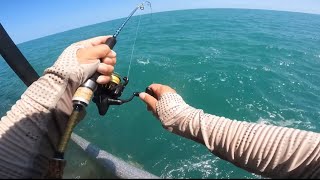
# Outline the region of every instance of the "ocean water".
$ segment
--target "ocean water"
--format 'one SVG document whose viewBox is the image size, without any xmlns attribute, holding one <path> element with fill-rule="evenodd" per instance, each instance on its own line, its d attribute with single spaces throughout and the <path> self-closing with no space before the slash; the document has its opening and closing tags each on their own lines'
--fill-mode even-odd
<svg viewBox="0 0 320 180">
<path fill-rule="evenodd" d="M 152 83 L 159 83 L 171 86 L 184 98 L 187 103 L 208 113 L 239 120 L 277 125 L 319 132 L 320 128 L 320 15 L 275 11 L 236 9 L 202 9 L 165 12 L 142 15 L 137 40 L 135 36 L 139 15 L 131 19 L 120 35 L 115 50 L 117 54 L 117 64 L 114 70 L 123 76 L 127 74 L 132 47 L 135 40 L 135 45 L 128 85 L 122 97 L 126 98 L 135 91 L 142 91 Z M 158 121 L 146 110 L 146 106 L 137 98 L 130 103 L 110 108 L 106 116 L 100 116 L 93 102 L 89 105 L 85 119 L 76 127 L 75 132 L 101 148 L 128 162 L 163 178 L 260 178 L 214 156 L 202 145 L 170 133 L 163 129 Z M 23 43 L 17 45 L 38 73 L 42 74 L 45 68 L 51 66 L 64 49 L 73 42 L 101 35 L 113 34 L 124 19 L 120 19 L 88 26 L 60 33 Z M 109 176 L 71 142 L 67 154 L 68 164 L 65 177 L 72 178 L 105 178 Z M 0 60 L 0 116 L 4 115 L 21 95 L 26 88 L 4 61 Z"/>
</svg>

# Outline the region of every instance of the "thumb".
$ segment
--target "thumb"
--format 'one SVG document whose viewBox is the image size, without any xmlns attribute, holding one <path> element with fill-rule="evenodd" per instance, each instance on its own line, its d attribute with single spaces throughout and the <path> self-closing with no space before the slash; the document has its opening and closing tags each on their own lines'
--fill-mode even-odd
<svg viewBox="0 0 320 180">
<path fill-rule="evenodd" d="M 156 107 L 157 99 L 156 99 L 152 96 L 144 92 L 141 92 L 139 95 L 140 99 L 146 103 L 150 109 L 151 110 L 155 113 L 156 113 Z"/>
</svg>

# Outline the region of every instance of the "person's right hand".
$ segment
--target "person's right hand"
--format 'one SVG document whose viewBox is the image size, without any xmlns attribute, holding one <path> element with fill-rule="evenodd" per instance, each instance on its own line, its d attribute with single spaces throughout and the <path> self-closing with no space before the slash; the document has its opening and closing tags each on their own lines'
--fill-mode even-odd
<svg viewBox="0 0 320 180">
<path fill-rule="evenodd" d="M 170 87 L 165 85 L 159 84 L 152 84 L 148 87 L 153 91 L 154 95 L 154 97 L 150 95 L 147 93 L 143 92 L 139 94 L 140 99 L 146 103 L 147 105 L 147 110 L 152 112 L 154 116 L 156 116 L 158 119 L 158 115 L 156 111 L 156 104 L 162 95 L 166 93 L 176 93 L 176 91 Z"/>
<path fill-rule="evenodd" d="M 77 52 L 77 58 L 79 63 L 82 64 L 88 64 L 96 62 L 98 60 L 100 60 L 97 70 L 97 71 L 102 74 L 97 78 L 97 83 L 102 84 L 107 84 L 111 79 L 111 74 L 113 73 L 115 64 L 116 64 L 116 53 L 112 50 L 105 44 L 108 38 L 110 38 L 113 36 L 100 36 L 96 37 L 81 41 L 76 44 L 83 45 L 84 47 L 85 48 L 80 48 Z"/>
</svg>

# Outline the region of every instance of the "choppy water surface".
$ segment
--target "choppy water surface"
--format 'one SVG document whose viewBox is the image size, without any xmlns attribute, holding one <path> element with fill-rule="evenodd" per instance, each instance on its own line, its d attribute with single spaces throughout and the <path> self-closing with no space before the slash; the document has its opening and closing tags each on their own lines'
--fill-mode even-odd
<svg viewBox="0 0 320 180">
<path fill-rule="evenodd" d="M 154 82 L 170 85 L 176 89 L 190 105 L 203 109 L 205 112 L 239 120 L 264 123 L 297 128 L 319 132 L 320 98 L 320 15 L 256 10 L 216 9 L 203 9 L 158 13 L 142 16 L 130 74 L 130 82 L 122 97 L 128 97 L 134 91 L 143 91 L 145 87 Z M 131 103 L 111 108 L 105 117 L 100 117 L 93 103 L 89 106 L 86 119 L 77 126 L 77 133 L 103 149 L 158 176 L 165 178 L 256 178 L 259 177 L 242 170 L 216 157 L 207 151 L 205 147 L 194 142 L 174 135 L 164 130 L 153 116 L 147 112 L 144 104 L 135 98 Z M 19 48 L 40 74 L 55 61 L 60 53 L 71 43 L 99 35 L 112 34 L 121 23 L 121 19 L 80 28 L 20 44 Z M 0 61 L 1 103 L 0 110 L 2 116 L 26 89 L 4 62 Z M 103 178 L 106 174 L 93 163 L 71 145 L 68 155 L 69 163 L 66 176 L 74 178 Z M 128 24 L 120 35 L 115 49 L 118 57 L 116 71 L 124 76 L 127 72 L 138 18 L 134 17 Z"/>
</svg>

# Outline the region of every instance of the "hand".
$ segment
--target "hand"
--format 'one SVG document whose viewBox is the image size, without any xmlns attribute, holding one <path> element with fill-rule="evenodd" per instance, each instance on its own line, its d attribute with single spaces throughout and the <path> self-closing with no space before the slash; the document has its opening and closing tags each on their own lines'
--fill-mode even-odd
<svg viewBox="0 0 320 180">
<path fill-rule="evenodd" d="M 158 115 L 156 111 L 156 104 L 162 95 L 166 93 L 176 93 L 176 91 L 170 87 L 165 85 L 159 84 L 153 84 L 148 87 L 154 92 L 155 97 L 152 96 L 144 92 L 143 92 L 139 94 L 140 99 L 144 101 L 147 105 L 147 110 L 152 112 L 154 116 L 156 116 L 158 119 Z"/>
<path fill-rule="evenodd" d="M 77 52 L 77 58 L 80 64 L 87 64 L 95 62 L 98 58 L 101 62 L 96 70 L 103 75 L 98 76 L 97 83 L 104 84 L 108 83 L 111 79 L 111 74 L 112 74 L 114 70 L 114 66 L 116 63 L 116 53 L 108 47 L 105 43 L 107 39 L 111 37 L 112 36 L 100 36 L 98 37 L 97 37 L 82 41 L 81 41 L 76 44 L 80 44 L 84 46 L 84 48 L 79 49 Z"/>
</svg>

